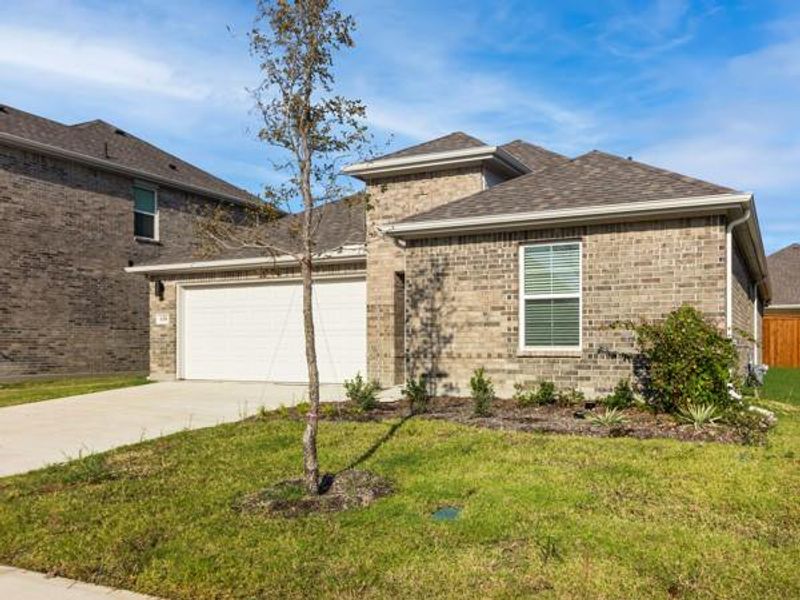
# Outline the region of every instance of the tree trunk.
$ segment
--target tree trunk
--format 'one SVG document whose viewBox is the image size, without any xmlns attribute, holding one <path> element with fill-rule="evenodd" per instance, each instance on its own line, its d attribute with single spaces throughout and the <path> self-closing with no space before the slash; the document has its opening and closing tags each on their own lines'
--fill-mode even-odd
<svg viewBox="0 0 800 600">
<path fill-rule="evenodd" d="M 309 256 L 305 256 L 301 264 L 301 268 L 303 283 L 303 311 L 306 354 L 308 373 L 308 387 L 310 408 L 307 414 L 307 423 L 303 438 L 304 472 L 305 483 L 308 493 L 315 495 L 319 493 L 319 470 L 316 441 L 320 398 L 319 389 L 319 375 L 317 363 L 313 316 L 312 264 Z"/>
</svg>

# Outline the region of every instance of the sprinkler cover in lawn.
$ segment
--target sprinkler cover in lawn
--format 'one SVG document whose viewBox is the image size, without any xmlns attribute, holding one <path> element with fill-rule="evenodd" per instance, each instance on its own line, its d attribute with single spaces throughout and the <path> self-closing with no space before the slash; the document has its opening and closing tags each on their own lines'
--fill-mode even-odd
<svg viewBox="0 0 800 600">
<path fill-rule="evenodd" d="M 439 521 L 452 521 L 458 518 L 462 508 L 451 506 L 443 506 L 438 509 L 431 515 L 434 520 Z"/>
</svg>

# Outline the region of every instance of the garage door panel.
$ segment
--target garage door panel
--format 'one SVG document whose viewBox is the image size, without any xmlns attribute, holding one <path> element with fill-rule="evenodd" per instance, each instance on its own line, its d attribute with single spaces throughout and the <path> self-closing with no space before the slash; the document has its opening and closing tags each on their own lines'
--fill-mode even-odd
<svg viewBox="0 0 800 600">
<path fill-rule="evenodd" d="M 299 283 L 190 287 L 185 289 L 183 305 L 183 376 L 188 379 L 307 381 L 302 312 L 302 289 Z M 359 371 L 366 372 L 366 293 L 364 280 L 316 282 L 314 290 L 316 336 L 320 379 L 324 382 L 340 382 Z"/>
</svg>

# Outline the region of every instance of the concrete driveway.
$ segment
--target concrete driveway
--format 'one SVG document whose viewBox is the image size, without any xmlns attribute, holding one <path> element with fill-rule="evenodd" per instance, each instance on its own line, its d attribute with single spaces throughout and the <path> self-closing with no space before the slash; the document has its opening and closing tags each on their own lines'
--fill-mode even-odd
<svg viewBox="0 0 800 600">
<path fill-rule="evenodd" d="M 102 451 L 183 430 L 199 428 L 242 419 L 253 414 L 263 406 L 270 409 L 297 404 L 306 397 L 306 386 L 298 384 L 178 381 L 156 383 L 9 407 L 0 409 L 0 476 L 15 474 L 75 458 L 88 453 Z M 322 385 L 321 392 L 323 402 L 343 399 L 342 385 Z"/>
</svg>

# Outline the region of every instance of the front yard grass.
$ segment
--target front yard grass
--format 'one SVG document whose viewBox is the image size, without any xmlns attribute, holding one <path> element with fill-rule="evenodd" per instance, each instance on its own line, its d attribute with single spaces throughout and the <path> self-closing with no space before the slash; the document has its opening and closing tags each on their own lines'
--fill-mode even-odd
<svg viewBox="0 0 800 600">
<path fill-rule="evenodd" d="M 236 501 L 246 494 L 299 473 L 302 423 L 284 418 L 257 419 L 179 434 L 0 481 L 0 563 L 173 598 L 457 598 L 470 597 L 617 598 L 796 598 L 800 587 L 800 407 L 771 401 L 781 420 L 767 447 L 665 440 L 601 439 L 488 430 L 416 417 L 405 421 L 384 444 L 357 466 L 393 480 L 397 491 L 367 508 L 290 520 L 237 513 Z M 326 469 L 339 470 L 363 455 L 393 423 L 323 422 L 320 427 L 320 459 Z M 447 504 L 464 509 L 457 521 L 437 522 L 429 514 Z"/>
<path fill-rule="evenodd" d="M 767 398 L 780 400 L 798 405 L 800 405 L 800 368 L 772 367 L 768 370 L 765 380 L 765 385 L 761 391 L 761 395 Z"/>
<path fill-rule="evenodd" d="M 144 384 L 148 383 L 147 377 L 143 376 L 120 375 L 115 376 L 62 378 L 44 381 L 38 380 L 16 383 L 0 384 L 0 408 L 9 406 L 101 391 Z"/>
</svg>

